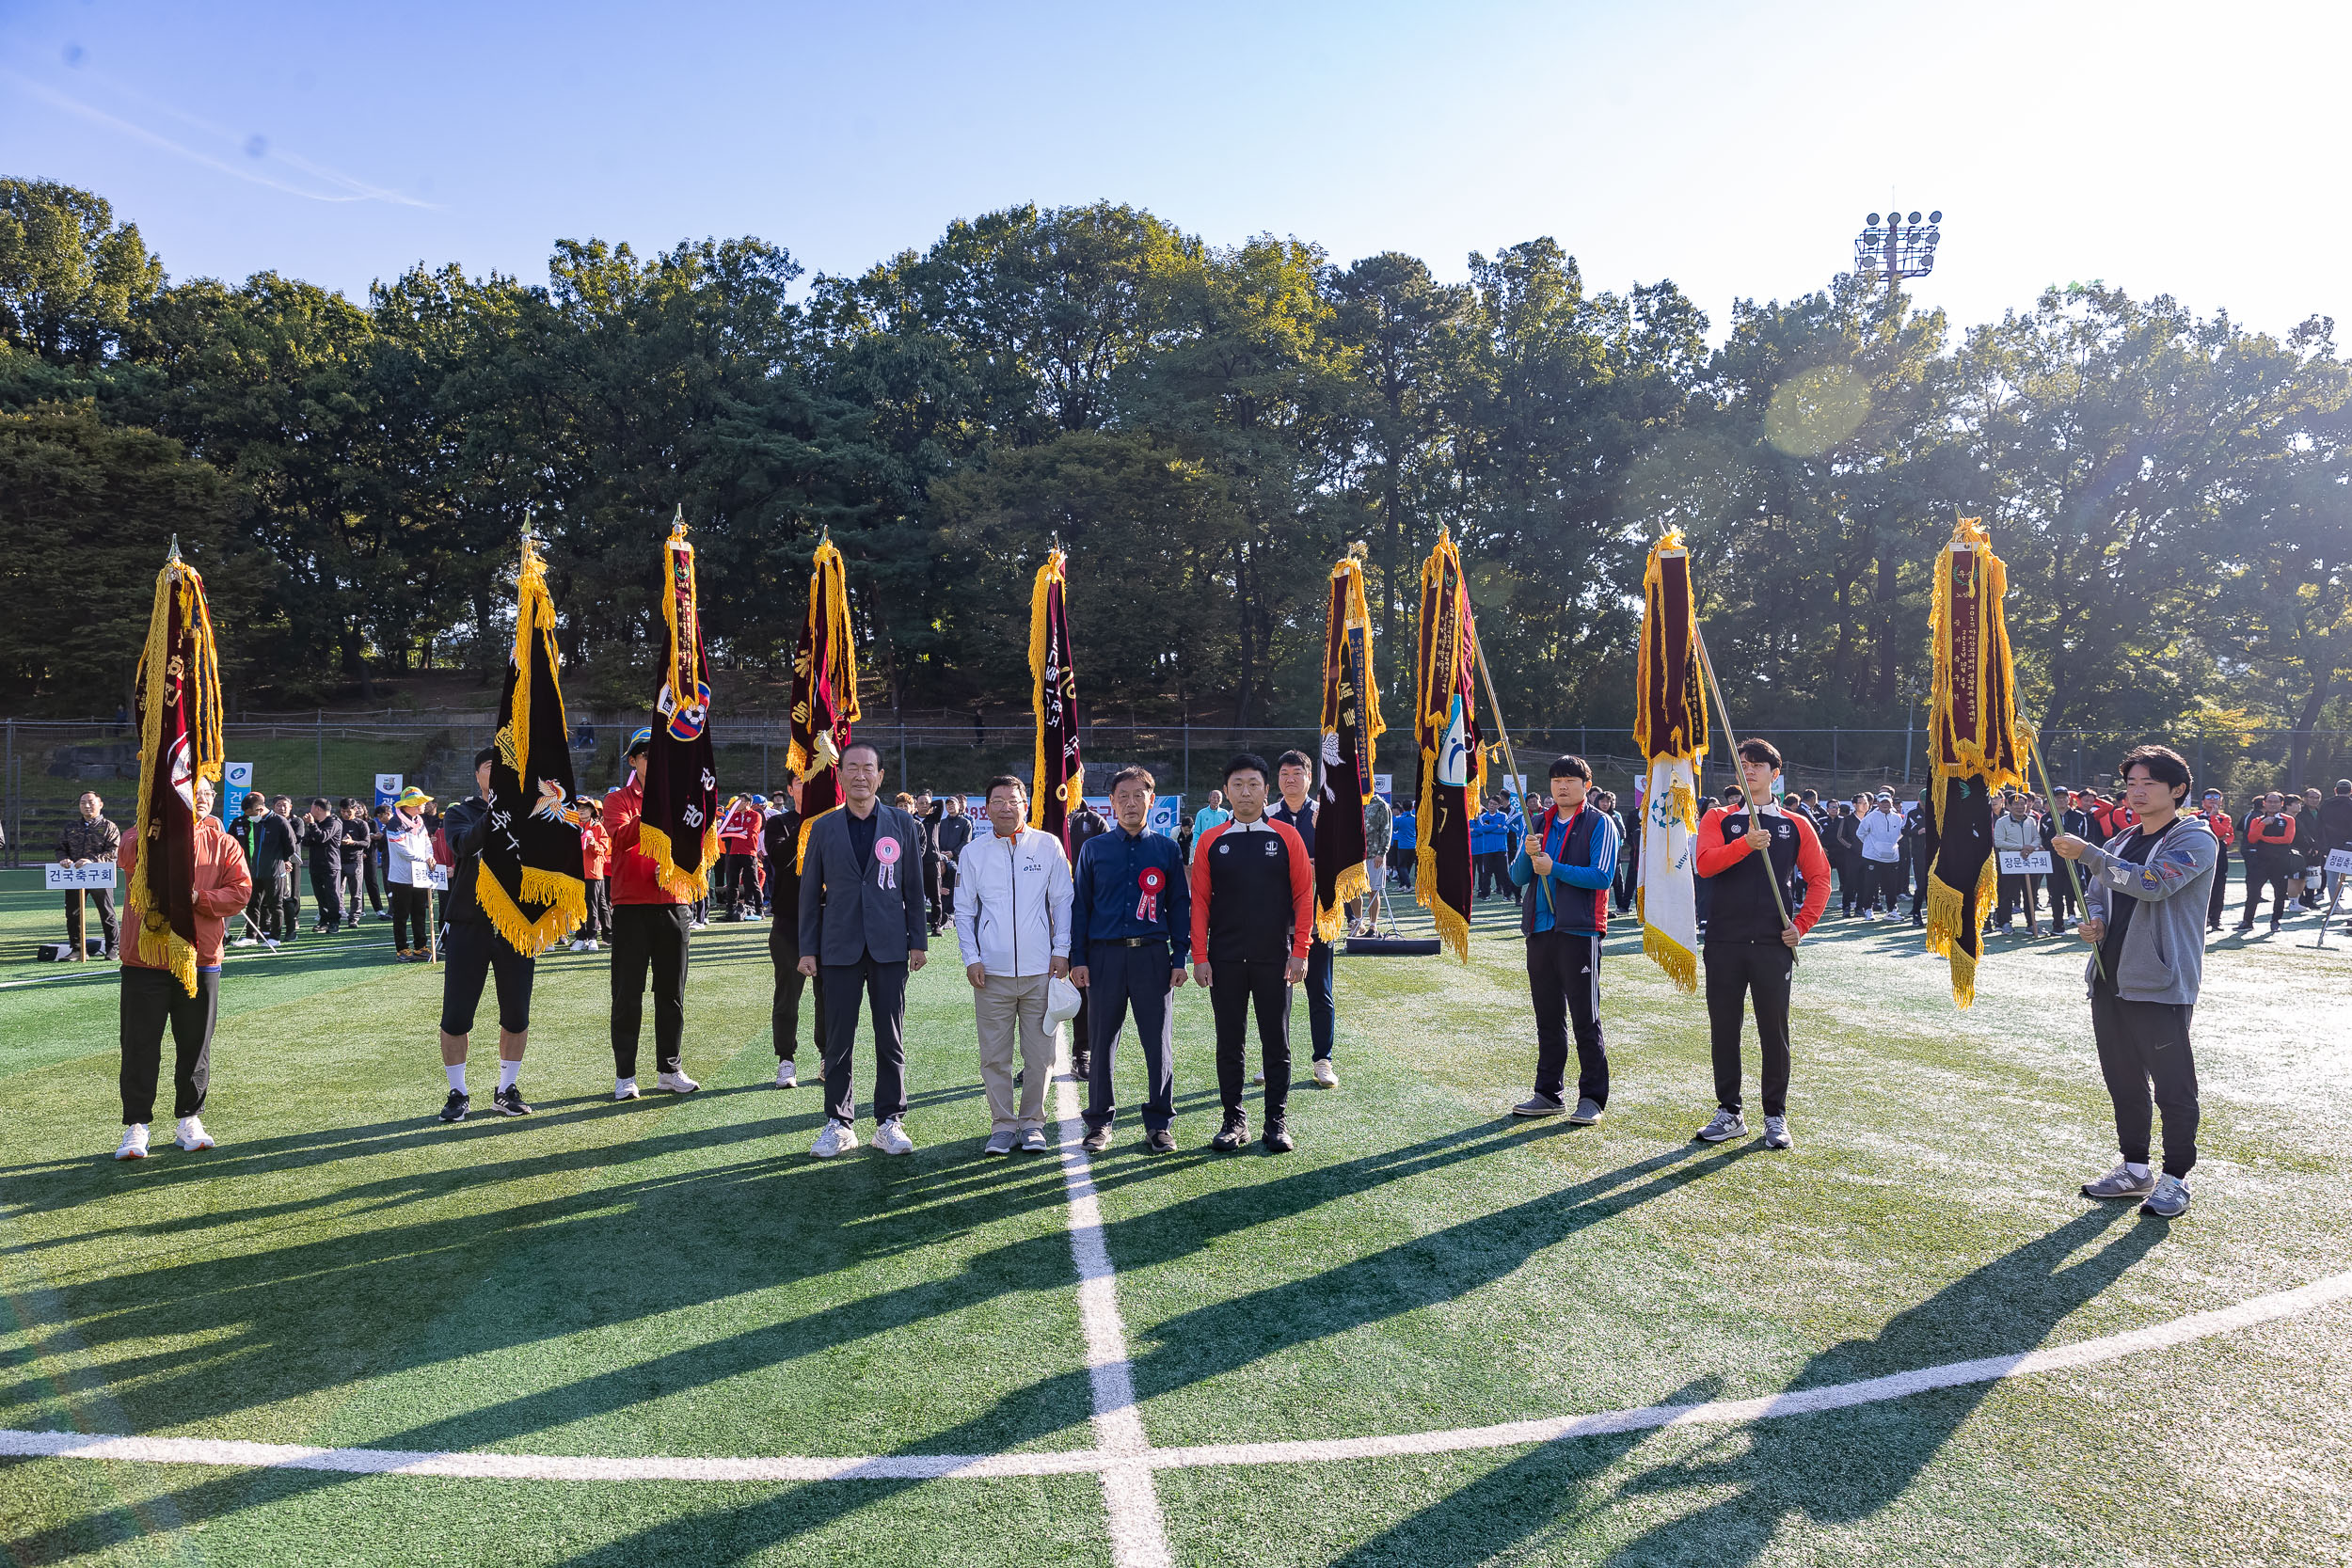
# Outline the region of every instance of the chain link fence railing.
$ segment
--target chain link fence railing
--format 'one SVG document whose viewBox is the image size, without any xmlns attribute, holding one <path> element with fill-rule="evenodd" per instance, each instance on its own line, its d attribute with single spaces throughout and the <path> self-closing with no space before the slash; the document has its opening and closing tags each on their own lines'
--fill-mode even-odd
<svg viewBox="0 0 2352 1568">
<path fill-rule="evenodd" d="M 251 764 L 252 786 L 271 796 L 373 799 L 377 777 L 395 774 L 443 800 L 471 791 L 470 755 L 488 740 L 496 717 L 491 709 L 250 716 L 223 726 L 230 761 Z M 84 789 L 96 790 L 118 823 L 131 812 L 138 768 L 136 744 L 126 720 L 41 721 L 0 718 L 0 816 L 10 866 L 46 860 Z M 987 777 L 1007 772 L 1027 780 L 1034 767 L 1034 738 L 1027 714 L 930 713 L 862 722 L 857 735 L 881 750 L 888 789 L 977 792 Z M 1161 794 L 1180 795 L 1196 810 L 1237 750 L 1273 757 L 1292 747 L 1314 753 L 1314 726 L 1247 726 L 1104 721 L 1086 723 L 1081 734 L 1093 793 L 1101 793 L 1112 768 L 1134 762 L 1152 769 Z M 2041 739 L 2057 784 L 2110 785 L 2116 761 L 2130 746 L 2152 740 L 2172 745 L 2191 760 L 2201 784 L 2221 787 L 2237 806 L 2250 790 L 2284 786 L 2295 736 L 2285 730 L 2221 736 L 2081 730 L 2046 733 Z M 1788 786 L 1844 797 L 1865 790 L 1915 790 L 1926 775 L 1923 729 L 1759 729 L 1783 751 Z M 1538 792 L 1550 757 L 1567 752 L 1587 757 L 1600 784 L 1624 792 L 1644 768 L 1620 725 L 1549 724 L 1513 731 L 1518 765 Z M 723 791 L 774 795 L 786 785 L 789 725 L 780 715 L 723 718 L 714 731 Z M 575 713 L 574 768 L 582 791 L 599 791 L 619 783 L 625 739 L 646 721 L 642 712 Z M 2325 791 L 2352 769 L 2352 731 L 2318 731 L 2306 737 L 2302 779 Z M 1411 790 L 1415 772 L 1410 734 L 1400 726 L 1379 741 L 1375 767 L 1399 793 Z M 1706 777 L 1710 791 L 1731 783 L 1726 755 L 1714 756 Z"/>
</svg>

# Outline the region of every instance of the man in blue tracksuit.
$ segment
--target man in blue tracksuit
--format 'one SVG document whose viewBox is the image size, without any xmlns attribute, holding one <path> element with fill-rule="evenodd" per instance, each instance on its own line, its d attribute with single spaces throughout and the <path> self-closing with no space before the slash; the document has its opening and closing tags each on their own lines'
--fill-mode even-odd
<svg viewBox="0 0 2352 1568">
<path fill-rule="evenodd" d="M 1513 1109 L 1518 1117 L 1549 1117 L 1565 1111 L 1565 1077 L 1569 1022 L 1572 1018 L 1580 1069 L 1580 1098 L 1569 1120 L 1586 1126 L 1599 1119 L 1609 1094 L 1608 1060 L 1598 1015 L 1598 973 L 1620 840 L 1614 817 L 1587 802 L 1592 774 L 1584 759 L 1572 755 L 1558 757 L 1549 769 L 1551 803 L 1508 866 L 1509 879 L 1521 890 L 1521 921 L 1538 1040 L 1534 1093 Z"/>
<path fill-rule="evenodd" d="M 1082 845 L 1074 872 L 1069 958 L 1071 982 L 1089 992 L 1089 1042 L 1086 1149 L 1098 1152 L 1108 1147 L 1115 1110 L 1113 1073 L 1115 1049 L 1126 1013 L 1132 1006 L 1144 1062 L 1147 1092 L 1141 1114 L 1148 1149 L 1161 1153 L 1174 1149 L 1171 1047 L 1172 992 L 1186 980 L 1184 958 L 1191 932 L 1190 885 L 1176 840 L 1144 830 L 1155 788 L 1154 776 L 1140 767 L 1120 768 L 1109 784 L 1115 827 Z"/>
<path fill-rule="evenodd" d="M 1501 895 L 1504 891 L 1510 818 L 1496 800 L 1489 799 L 1484 811 L 1470 820 L 1470 828 L 1472 861 L 1477 876 L 1476 899 Z"/>
</svg>

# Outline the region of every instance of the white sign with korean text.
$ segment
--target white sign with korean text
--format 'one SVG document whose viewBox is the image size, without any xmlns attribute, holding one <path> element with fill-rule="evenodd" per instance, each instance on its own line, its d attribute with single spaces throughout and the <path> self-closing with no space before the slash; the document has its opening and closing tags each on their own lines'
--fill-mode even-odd
<svg viewBox="0 0 2352 1568">
<path fill-rule="evenodd" d="M 117 866 L 111 863 L 94 863 L 80 866 L 67 866 L 52 863 L 46 866 L 46 889 L 70 891 L 95 888 L 111 889 L 117 887 Z"/>
<path fill-rule="evenodd" d="M 2325 869 L 2328 874 L 2352 875 L 2352 850 L 2330 850 L 2328 855 Z"/>
<path fill-rule="evenodd" d="M 2050 874 L 2053 869 L 2053 857 L 2049 850 L 2028 852 L 1999 851 L 1999 871 L 2010 875 L 2030 875 Z"/>
</svg>

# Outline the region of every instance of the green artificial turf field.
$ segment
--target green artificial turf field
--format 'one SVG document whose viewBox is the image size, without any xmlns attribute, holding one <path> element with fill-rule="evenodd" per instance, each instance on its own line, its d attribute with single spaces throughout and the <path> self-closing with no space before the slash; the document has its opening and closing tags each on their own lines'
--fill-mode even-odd
<svg viewBox="0 0 2352 1568">
<path fill-rule="evenodd" d="M 1594 1432 L 1552 1441 L 1162 1457 L 1097 1475 L 1104 1378 L 1089 1374 L 1089 1319 L 1059 1155 L 988 1159 L 966 987 L 952 961 L 916 977 L 909 1014 L 914 1156 L 811 1161 L 818 1091 L 772 1089 L 764 926 L 696 935 L 686 1059 L 703 1092 L 612 1104 L 602 956 L 544 959 L 525 1084 L 535 1116 L 437 1125 L 437 972 L 389 962 L 386 927 L 230 964 L 207 1117 L 219 1145 L 118 1163 L 112 975 L 22 961 L 58 921 L 34 873 L 1 879 L 0 1429 L 610 1461 L 562 1479 L 496 1479 L 76 1457 L 0 1459 L 0 1532 L 13 1563 L 2307 1563 L 2352 1560 L 2352 1300 L 2069 1367 L 1818 1411 Z M 1339 1090 L 1293 1092 L 1294 1155 L 1211 1155 L 1216 1097 L 1204 998 L 1180 993 L 1177 1153 L 1149 1156 L 1134 1122 L 1076 1178 L 1093 1184 L 1141 1433 L 1155 1453 L 1202 1445 L 1334 1442 L 1772 1395 L 2092 1340 L 2230 1307 L 2352 1271 L 2342 1127 L 2352 1094 L 2352 956 L 2300 917 L 2280 938 L 2215 941 L 2197 1027 L 2205 1116 L 2193 1213 L 2170 1225 L 2074 1196 L 2114 1155 L 2080 988 L 2080 944 L 1998 940 L 1967 1014 L 1909 927 L 1833 923 L 1807 944 L 1798 980 L 1792 1153 L 1690 1141 L 1712 1107 L 1703 1007 L 1673 991 L 1620 927 L 1602 978 L 1615 1092 L 1598 1127 L 1512 1121 L 1534 1055 L 1515 926 L 1490 905 L 1467 969 L 1434 959 L 1340 960 Z M 653 1473 L 670 1460 L 878 1457 L 866 1475 L 814 1481 Z M 921 1455 L 999 1456 L 1000 1474 L 923 1479 Z M 478 1036 L 475 1104 L 495 1069 Z"/>
</svg>

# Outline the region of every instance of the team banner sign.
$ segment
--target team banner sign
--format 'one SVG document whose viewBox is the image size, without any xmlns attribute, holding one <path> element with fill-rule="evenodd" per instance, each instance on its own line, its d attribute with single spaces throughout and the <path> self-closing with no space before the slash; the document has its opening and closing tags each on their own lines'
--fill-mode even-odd
<svg viewBox="0 0 2352 1568">
<path fill-rule="evenodd" d="M 657 876 L 664 890 L 684 902 L 707 896 L 709 869 L 719 854 L 715 755 L 709 730 L 711 697 L 699 619 L 694 549 L 687 540 L 682 512 L 663 546 L 667 656 L 648 754 L 642 812 L 640 847 L 655 863 Z"/>
<path fill-rule="evenodd" d="M 1696 760 L 1708 751 L 1708 729 L 1695 636 L 1695 606 L 1687 550 L 1678 532 L 1670 531 L 1650 550 L 1645 571 L 1645 614 L 1639 645 L 1634 740 L 1646 764 L 1638 868 L 1644 950 L 1685 992 L 1696 990 L 1698 940 L 1694 874 L 1694 836 L 1698 821 Z"/>
<path fill-rule="evenodd" d="M 1422 567 L 1416 675 L 1415 735 L 1419 754 L 1416 900 L 1431 911 L 1439 940 L 1466 963 L 1473 887 L 1470 828 L 1472 803 L 1486 794 L 1486 759 L 1474 705 L 1474 625 L 1459 555 L 1448 533 L 1443 532 Z"/>
<path fill-rule="evenodd" d="M 862 716 L 857 694 L 858 676 L 846 585 L 846 564 L 828 538 L 819 542 L 813 561 L 808 606 L 794 660 L 787 769 L 803 786 L 803 826 L 797 854 L 803 864 L 809 829 L 818 816 L 841 802 L 837 766 L 851 738 L 853 725 Z"/>
<path fill-rule="evenodd" d="M 1355 544 L 1331 571 L 1321 721 L 1322 732 L 1323 794 L 1316 819 L 1315 889 L 1317 938 L 1330 943 L 1343 934 L 1345 903 L 1365 895 L 1369 887 L 1364 808 L 1372 791 L 1375 740 L 1386 730 L 1369 664 L 1370 619 L 1363 574 L 1364 545 Z"/>
<path fill-rule="evenodd" d="M 1937 557 L 1931 613 L 1933 673 L 1929 738 L 1930 792 L 1923 844 L 1929 859 L 1926 938 L 1929 950 L 1948 956 L 1954 1000 L 1963 1008 L 1972 1006 L 1984 915 L 1998 880 L 1992 842 L 1993 798 L 2006 784 L 2025 785 L 2015 710 L 2014 673 L 2003 607 L 2007 573 L 1977 519 L 1960 519 L 1950 546 Z"/>
<path fill-rule="evenodd" d="M 524 537 L 518 576 L 516 640 L 501 698 L 492 769 L 489 829 L 475 881 L 477 900 L 501 936 L 519 953 L 533 958 L 583 923 L 586 913 L 584 868 L 567 725 L 559 680 L 560 662 L 555 642 L 556 615 L 541 559 L 528 536 Z"/>
<path fill-rule="evenodd" d="M 191 997 L 198 990 L 195 903 L 195 784 L 200 778 L 219 785 L 223 755 L 217 651 L 201 577 L 179 559 L 177 547 L 157 578 L 149 632 L 135 679 L 134 709 L 139 739 L 140 776 L 136 817 L 137 853 L 125 905 L 139 911 L 138 950 L 142 962 L 169 970 Z"/>
<path fill-rule="evenodd" d="M 1033 587 L 1029 656 L 1032 672 L 1036 749 L 1029 826 L 1063 839 L 1071 806 L 1083 798 L 1084 773 L 1076 708 L 1076 689 L 1067 609 L 1066 555 L 1055 548 L 1037 572 Z"/>
</svg>

